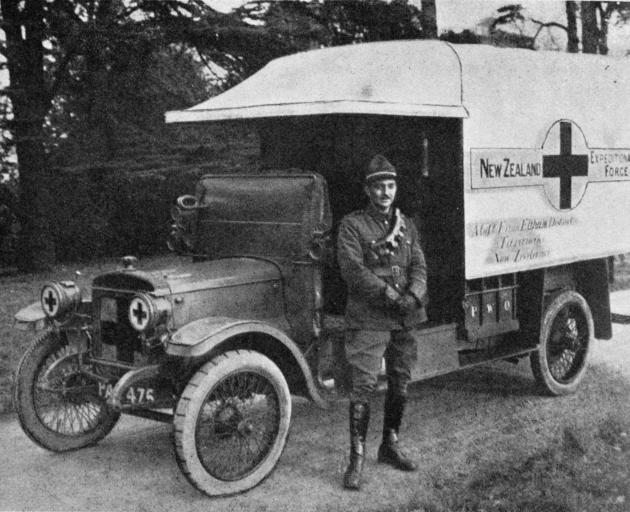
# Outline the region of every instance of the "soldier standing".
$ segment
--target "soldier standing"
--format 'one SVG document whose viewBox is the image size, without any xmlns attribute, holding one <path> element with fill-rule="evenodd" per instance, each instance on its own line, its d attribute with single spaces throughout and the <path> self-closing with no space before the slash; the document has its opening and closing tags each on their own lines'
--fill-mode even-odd
<svg viewBox="0 0 630 512">
<path fill-rule="evenodd" d="M 418 466 L 401 451 L 398 442 L 398 434 L 406 402 L 407 387 L 417 356 L 415 339 L 411 335 L 410 331 L 426 321 L 426 264 L 413 221 L 392 207 L 397 191 L 397 174 L 395 168 L 380 154 L 371 159 L 365 175 L 364 190 L 370 202 L 365 210 L 352 213 L 343 218 L 338 233 L 338 257 L 341 273 L 348 287 L 348 298 L 345 315 L 346 329 L 345 350 L 352 374 L 352 388 L 349 407 L 350 449 L 350 462 L 344 476 L 344 488 L 359 489 L 364 458 L 365 444 L 370 414 L 370 401 L 375 391 L 382 358 L 385 357 L 388 386 L 384 406 L 383 439 L 378 451 L 378 460 L 405 471 L 413 471 Z"/>
</svg>

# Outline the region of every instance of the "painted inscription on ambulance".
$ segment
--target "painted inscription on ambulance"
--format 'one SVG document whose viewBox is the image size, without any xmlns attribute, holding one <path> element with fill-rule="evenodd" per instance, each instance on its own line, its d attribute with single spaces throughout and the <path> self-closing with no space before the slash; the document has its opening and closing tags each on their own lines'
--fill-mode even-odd
<svg viewBox="0 0 630 512">
<path fill-rule="evenodd" d="M 543 167 L 542 162 L 542 153 L 538 150 L 525 150 L 514 149 L 501 151 L 493 150 L 471 150 L 472 164 L 472 188 L 489 188 L 519 186 L 523 186 L 541 183 Z"/>
<path fill-rule="evenodd" d="M 534 149 L 516 149 L 490 150 L 472 149 L 471 154 L 471 184 L 474 189 L 537 185 L 543 185 L 547 175 L 544 168 L 542 150 Z M 584 179 L 589 182 L 630 180 L 630 149 L 589 149 L 587 154 L 588 158 L 588 166 L 584 173 Z"/>
<path fill-rule="evenodd" d="M 572 125 L 568 122 L 559 124 L 564 129 L 560 139 L 562 148 L 558 150 L 552 143 L 541 149 L 505 149 L 501 150 L 471 149 L 471 189 L 494 189 L 504 187 L 540 186 L 551 206 L 558 211 L 572 210 L 579 205 L 586 191 L 588 183 L 608 182 L 630 180 L 630 149 L 588 149 L 584 143 L 581 148 L 575 149 L 571 144 Z"/>
<path fill-rule="evenodd" d="M 594 181 L 602 181 L 630 179 L 630 150 L 614 150 L 594 149 L 589 151 L 589 178 Z"/>
<path fill-rule="evenodd" d="M 485 264 L 510 264 L 541 260 L 551 256 L 551 251 L 545 240 L 545 235 L 550 234 L 555 229 L 577 224 L 577 219 L 572 216 L 547 216 L 543 217 L 528 217 L 486 221 L 467 224 L 467 235 L 471 238 L 493 238 Z"/>
</svg>

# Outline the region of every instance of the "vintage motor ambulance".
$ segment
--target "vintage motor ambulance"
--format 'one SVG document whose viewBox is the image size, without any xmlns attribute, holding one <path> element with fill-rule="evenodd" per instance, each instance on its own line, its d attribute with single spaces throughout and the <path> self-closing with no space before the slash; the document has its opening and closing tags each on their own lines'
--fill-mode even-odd
<svg viewBox="0 0 630 512">
<path fill-rule="evenodd" d="M 428 265 L 429 321 L 417 334 L 419 358 L 413 377 L 418 380 L 496 360 L 530 358 L 534 377 L 546 392 L 557 395 L 573 392 L 583 377 L 594 338 L 611 338 L 607 256 L 630 251 L 629 199 L 630 195 L 630 69 L 626 63 L 600 57 L 453 45 L 430 40 L 353 45 L 306 52 L 275 60 L 241 84 L 188 110 L 167 112 L 167 123 L 250 122 L 259 136 L 261 168 L 245 174 L 203 176 L 194 192 L 177 200 L 169 245 L 183 255 L 180 267 L 148 272 L 128 257 L 120 270 L 95 277 L 89 293 L 69 281 L 44 284 L 40 302 L 17 313 L 19 323 L 45 323 L 46 329 L 24 355 L 17 372 L 14 401 L 24 431 L 39 445 L 57 452 L 94 444 L 110 432 L 121 412 L 171 422 L 177 463 L 191 483 L 210 496 L 245 491 L 262 481 L 276 465 L 286 442 L 291 416 L 291 395 L 305 395 L 321 406 L 334 397 L 344 374 L 341 338 L 345 291 L 334 257 L 335 230 L 342 216 L 365 205 L 361 179 L 366 162 L 376 153 L 385 154 L 400 172 L 398 206 L 418 223 Z"/>
</svg>

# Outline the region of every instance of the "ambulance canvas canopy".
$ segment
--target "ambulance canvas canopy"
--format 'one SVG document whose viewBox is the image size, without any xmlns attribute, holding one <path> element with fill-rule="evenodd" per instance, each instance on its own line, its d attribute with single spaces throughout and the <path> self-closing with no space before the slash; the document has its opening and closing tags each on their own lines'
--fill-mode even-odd
<svg viewBox="0 0 630 512">
<path fill-rule="evenodd" d="M 372 43 L 329 48 L 299 53 L 274 60 L 254 75 L 227 91 L 186 110 L 166 112 L 166 123 L 199 122 L 267 117 L 326 114 L 371 114 L 417 116 L 466 117 L 461 98 L 461 71 L 457 55 L 449 45 L 434 41 Z"/>
<path fill-rule="evenodd" d="M 630 67 L 625 59 L 517 49 L 504 49 L 483 45 L 454 45 L 440 41 L 411 40 L 356 44 L 302 52 L 274 60 L 259 71 L 236 86 L 191 108 L 166 113 L 166 123 L 190 123 L 291 116 L 338 114 L 354 114 L 464 118 L 464 147 L 496 146 L 505 147 L 540 146 L 552 122 L 569 117 L 585 131 L 591 145 L 624 147 L 630 144 L 630 102 L 617 100 L 626 96 L 630 82 Z"/>
</svg>

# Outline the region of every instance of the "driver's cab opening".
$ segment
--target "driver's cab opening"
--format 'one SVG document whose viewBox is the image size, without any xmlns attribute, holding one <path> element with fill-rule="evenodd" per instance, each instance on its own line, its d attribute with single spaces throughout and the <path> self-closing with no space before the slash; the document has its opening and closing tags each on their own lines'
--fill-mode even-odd
<svg viewBox="0 0 630 512">
<path fill-rule="evenodd" d="M 333 220 L 333 242 L 341 218 L 348 213 L 366 207 L 368 199 L 363 190 L 364 170 L 372 156 L 381 153 L 395 166 L 399 175 L 396 206 L 413 219 L 419 230 L 427 263 L 429 304 L 427 308 L 429 326 L 462 321 L 462 300 L 464 296 L 464 240 L 462 123 L 461 119 L 371 115 L 318 115 L 263 119 L 256 122 L 260 143 L 260 161 L 263 169 L 276 170 L 293 168 L 320 173 L 327 181 Z M 333 262 L 323 270 L 325 313 L 343 315 L 346 297 L 346 286 L 341 277 L 334 257 Z"/>
</svg>

